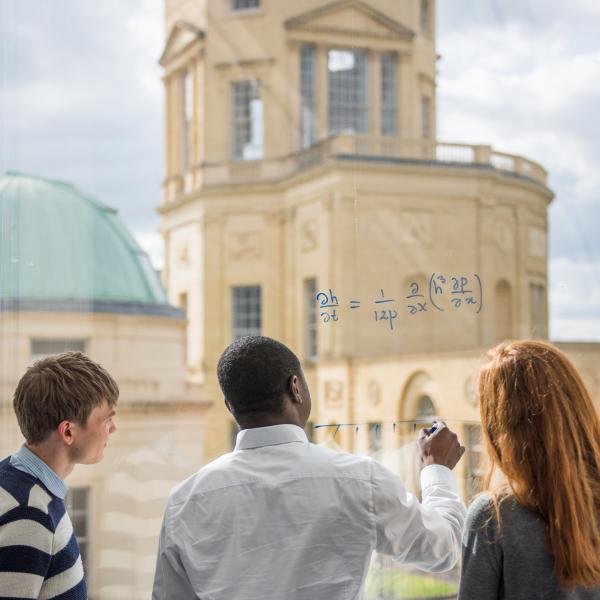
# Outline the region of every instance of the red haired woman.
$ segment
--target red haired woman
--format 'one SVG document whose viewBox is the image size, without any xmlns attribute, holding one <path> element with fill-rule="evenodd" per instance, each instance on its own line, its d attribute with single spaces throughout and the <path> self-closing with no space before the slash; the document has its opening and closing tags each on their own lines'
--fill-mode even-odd
<svg viewBox="0 0 600 600">
<path fill-rule="evenodd" d="M 506 482 L 504 486 L 478 497 L 469 509 L 465 532 L 459 600 L 563 600 L 600 600 L 600 416 L 579 374 L 566 356 L 550 344 L 537 341 L 503 342 L 489 352 L 479 378 L 479 390 L 482 425 L 490 459 L 490 468 L 486 483 L 488 490 L 495 467 L 500 470 Z"/>
</svg>

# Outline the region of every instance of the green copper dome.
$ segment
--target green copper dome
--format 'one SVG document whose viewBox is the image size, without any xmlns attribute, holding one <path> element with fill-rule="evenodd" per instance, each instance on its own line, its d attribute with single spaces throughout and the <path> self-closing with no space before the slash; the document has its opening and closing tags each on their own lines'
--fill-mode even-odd
<svg viewBox="0 0 600 600">
<path fill-rule="evenodd" d="M 5 310 L 64 310 L 158 314 L 180 316 L 180 311 L 168 305 L 163 287 L 146 254 L 140 247 L 117 215 L 117 211 L 90 198 L 68 183 L 15 173 L 9 173 L 0 179 L 0 309 Z"/>
</svg>

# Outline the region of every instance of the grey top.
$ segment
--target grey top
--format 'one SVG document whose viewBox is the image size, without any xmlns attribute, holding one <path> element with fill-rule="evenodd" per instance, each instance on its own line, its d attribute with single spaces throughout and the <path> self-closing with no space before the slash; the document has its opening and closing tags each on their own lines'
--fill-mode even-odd
<svg viewBox="0 0 600 600">
<path fill-rule="evenodd" d="M 554 561 L 545 548 L 545 524 L 540 515 L 521 507 L 512 496 L 500 502 L 501 530 L 499 536 L 495 510 L 489 495 L 482 495 L 475 500 L 468 509 L 463 541 L 463 556 L 459 600 L 600 600 L 600 587 L 589 589 L 577 588 L 569 593 L 560 588 L 553 573 Z"/>
</svg>

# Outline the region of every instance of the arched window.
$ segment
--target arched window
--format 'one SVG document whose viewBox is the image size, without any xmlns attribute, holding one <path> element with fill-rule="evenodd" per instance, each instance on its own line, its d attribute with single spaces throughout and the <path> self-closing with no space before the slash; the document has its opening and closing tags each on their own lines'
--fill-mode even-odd
<svg viewBox="0 0 600 600">
<path fill-rule="evenodd" d="M 417 404 L 416 419 L 425 419 L 436 416 L 436 410 L 433 402 L 430 397 L 426 395 L 423 395 L 419 397 Z"/>
</svg>

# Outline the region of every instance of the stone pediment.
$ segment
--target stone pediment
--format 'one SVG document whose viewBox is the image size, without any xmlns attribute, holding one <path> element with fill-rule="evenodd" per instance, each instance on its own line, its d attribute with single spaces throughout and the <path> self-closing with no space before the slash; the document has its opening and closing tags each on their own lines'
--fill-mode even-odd
<svg viewBox="0 0 600 600">
<path fill-rule="evenodd" d="M 284 24 L 288 30 L 300 30 L 318 33 L 339 34 L 358 37 L 371 37 L 393 39 L 412 39 L 415 35 L 413 31 L 392 18 L 377 10 L 360 0 L 340 0 L 324 6 L 304 13 L 290 19 Z"/>
<path fill-rule="evenodd" d="M 188 49 L 196 42 L 204 38 L 204 32 L 190 23 L 183 21 L 177 21 L 173 26 L 167 40 L 163 51 L 159 60 L 159 62 L 163 67 L 173 59 L 179 56 Z"/>
</svg>

